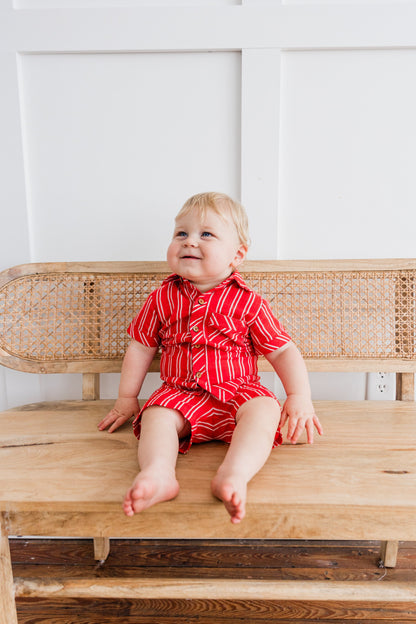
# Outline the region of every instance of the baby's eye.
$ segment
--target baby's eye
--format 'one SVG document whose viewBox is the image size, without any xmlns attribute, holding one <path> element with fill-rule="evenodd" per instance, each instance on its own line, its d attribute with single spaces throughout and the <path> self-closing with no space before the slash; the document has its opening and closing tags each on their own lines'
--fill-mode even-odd
<svg viewBox="0 0 416 624">
<path fill-rule="evenodd" d="M 179 231 L 176 233 L 176 237 L 182 238 L 187 236 L 187 235 L 185 231 Z"/>
<path fill-rule="evenodd" d="M 204 231 L 203 233 L 202 231 L 201 237 L 204 238 L 208 238 L 213 236 L 212 233 L 208 232 L 209 231 Z"/>
</svg>

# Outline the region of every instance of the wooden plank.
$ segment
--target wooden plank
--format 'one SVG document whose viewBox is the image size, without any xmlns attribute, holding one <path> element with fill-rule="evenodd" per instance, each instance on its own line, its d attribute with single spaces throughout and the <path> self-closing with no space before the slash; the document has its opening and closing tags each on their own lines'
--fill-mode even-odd
<svg viewBox="0 0 416 624">
<path fill-rule="evenodd" d="M 380 539 L 416 539 L 416 488 L 415 427 L 416 415 L 413 404 L 405 402 L 316 402 L 316 408 L 326 433 L 311 446 L 303 442 L 295 446 L 285 444 L 273 452 L 265 467 L 250 484 L 246 519 L 238 526 L 231 525 L 221 503 L 211 495 L 210 482 L 226 451 L 224 444 L 194 445 L 189 454 L 178 458 L 178 478 L 183 487 L 175 500 L 155 507 L 132 519 L 122 516 L 121 505 L 125 491 L 137 472 L 136 441 L 128 425 L 112 435 L 97 431 L 96 425 L 112 405 L 112 401 L 70 402 L 32 406 L 7 412 L 0 416 L 2 434 L 0 470 L 0 508 L 9 511 L 11 530 L 16 534 L 112 537 L 110 536 L 237 538 Z M 183 522 L 184 514 L 195 519 L 187 527 Z M 321 484 L 315 477 L 323 473 L 327 476 Z M 71 421 L 70 434 L 66 426 Z"/>
<path fill-rule="evenodd" d="M 53 501 L 56 510 L 71 509 L 72 502 L 80 512 L 84 502 L 86 511 L 119 503 L 129 482 L 137 473 L 136 441 L 128 424 L 113 434 L 97 431 L 97 424 L 114 403 L 108 400 L 98 401 L 68 401 L 37 404 L 9 410 L 0 415 L 1 432 L 0 504 L 13 503 L 14 509 L 35 510 Z M 364 506 L 368 504 L 387 509 L 397 505 L 414 506 L 415 502 L 406 498 L 406 491 L 415 493 L 414 458 L 416 412 L 412 404 L 399 402 L 355 402 L 319 401 L 314 405 L 324 425 L 324 436 L 317 438 L 314 445 L 307 445 L 303 436 L 296 446 L 285 444 L 273 452 L 265 468 L 255 479 L 251 495 L 257 505 L 270 501 L 271 484 L 278 478 L 280 491 L 276 504 L 297 503 L 301 500 L 313 506 L 316 495 L 315 475 L 327 466 L 331 466 L 320 495 L 320 504 L 348 504 L 352 499 Z M 209 504 L 217 506 L 209 491 L 210 480 L 226 451 L 226 444 L 212 443 L 206 445 L 194 445 L 189 454 L 178 458 L 178 475 L 187 475 L 188 483 L 182 483 L 182 492 L 174 504 Z M 381 491 L 366 491 L 373 481 L 378 484 Z M 83 471 L 84 464 L 93 462 L 94 471 Z M 291 491 L 294 481 L 301 490 Z M 114 474 L 108 475 L 109 466 L 115 469 Z M 44 477 L 38 484 L 39 470 Z M 338 488 L 342 480 L 345 487 Z M 343 452 L 339 453 L 340 440 Z M 70 420 L 71 430 L 66 426 Z M 69 463 L 62 467 L 63 460 Z"/>
<path fill-rule="evenodd" d="M 104 565 L 97 566 L 92 551 L 91 540 L 13 539 L 10 544 L 12 560 L 16 576 L 29 578 L 34 576 L 43 578 L 100 576 L 111 577 L 174 577 L 178 575 L 189 578 L 247 578 L 283 580 L 310 580 L 369 581 L 387 577 L 386 570 L 378 567 L 380 542 L 305 542 L 274 540 L 112 540 L 111 554 Z M 414 582 L 416 577 L 416 544 L 412 547 L 402 543 L 397 569 L 388 571 L 388 581 Z"/>
<path fill-rule="evenodd" d="M 0 273 L 0 287 L 12 280 L 28 275 L 58 273 L 137 273 L 144 272 L 165 273 L 170 271 L 167 262 L 155 261 L 133 261 L 119 262 L 115 261 L 113 262 L 59 262 L 31 263 L 18 265 L 5 270 Z"/>
<path fill-rule="evenodd" d="M 413 374 L 416 370 L 416 364 L 415 360 L 388 359 L 345 359 L 330 356 L 324 359 L 314 359 L 304 358 L 308 371 L 313 372 L 376 372 L 381 370 L 385 372 L 400 372 Z M 268 362 L 260 358 L 258 367 L 260 371 L 272 370 Z"/>
<path fill-rule="evenodd" d="M 175 513 L 164 504 L 162 513 L 147 512 L 132 519 L 124 518 L 120 511 L 116 512 L 106 511 L 85 513 L 67 512 L 48 513 L 47 509 L 37 512 L 10 512 L 10 524 L 13 534 L 64 537 L 86 537 L 101 533 L 109 537 L 116 535 L 122 538 L 132 538 L 142 535 L 146 538 L 155 538 L 168 539 L 173 537 L 222 539 L 226 538 L 245 539 L 275 539 L 280 536 L 286 539 L 367 539 L 371 536 L 378 540 L 405 538 L 411 540 L 416 540 L 416 531 L 414 520 L 414 512 L 407 509 L 393 509 L 389 518 L 387 514 L 380 514 L 376 508 L 353 509 L 349 506 L 334 509 L 324 505 L 320 513 L 302 506 L 265 507 L 260 511 L 254 506 L 238 529 L 234 529 L 219 503 L 217 509 L 211 507 L 206 511 L 212 511 L 211 524 L 204 520 L 204 510 L 193 510 L 192 516 L 196 521 L 201 521 L 201 527 L 184 526 L 183 513 Z M 254 514 L 263 511 L 267 512 L 264 523 L 259 523 Z M 276 519 L 272 518 L 274 512 Z"/>
<path fill-rule="evenodd" d="M 52 599 L 18 599 L 19 624 L 50 624 L 52 617 L 54 624 L 168 624 L 179 622 L 183 624 L 219 624 L 231 622 L 235 624 L 292 624 L 296 622 L 304 624 L 338 624 L 342 621 L 346 624 L 355 624 L 363 622 L 367 624 L 403 624 L 416 621 L 416 611 L 414 603 L 384 604 L 352 601 L 346 602 L 332 601 L 328 603 L 316 601 L 242 601 L 182 600 L 146 601 L 120 600 L 90 601 L 83 599 L 56 600 Z"/>
<path fill-rule="evenodd" d="M 380 542 L 374 541 L 342 541 L 270 540 L 163 540 L 123 540 L 113 539 L 111 543 L 111 557 L 105 566 L 120 567 L 129 566 L 139 568 L 178 568 L 231 569 L 249 567 L 251 571 L 256 567 L 261 571 L 268 569 L 274 571 L 279 568 L 318 568 L 345 567 L 349 569 L 360 569 L 364 566 L 376 567 L 379 559 Z M 12 556 L 14 563 L 27 564 L 33 563 L 42 564 L 65 562 L 71 565 L 92 563 L 90 540 L 16 540 L 11 541 Z M 412 550 L 412 542 L 402 542 L 401 558 L 407 557 L 406 561 L 416 569 L 416 542 Z"/>
<path fill-rule="evenodd" d="M 416 583 L 416 574 L 412 571 L 392 568 L 388 570 L 388 576 L 385 568 L 380 568 L 374 564 L 371 568 L 354 569 L 350 568 L 339 568 L 334 565 L 326 568 L 297 567 L 267 568 L 263 569 L 256 567 L 217 568 L 191 567 L 184 569 L 184 567 L 168 567 L 162 568 L 152 567 L 139 569 L 133 566 L 119 566 L 113 567 L 108 561 L 104 564 L 97 562 L 88 566 L 49 565 L 40 566 L 36 569 L 30 565 L 19 565 L 14 568 L 17 577 L 30 579 L 34 577 L 39 579 L 62 578 L 109 578 L 116 577 L 120 579 L 125 578 L 168 579 L 178 577 L 192 579 L 207 579 L 228 578 L 245 580 L 249 579 L 278 581 L 282 580 L 301 581 L 376 582 L 386 579 L 390 582 L 407 583 Z"/>
<path fill-rule="evenodd" d="M 264 600 L 320 600 L 324 601 L 345 600 L 376 602 L 410 602 L 416 600 L 416 587 L 415 583 L 338 582 L 246 580 L 242 579 L 196 579 L 182 578 L 168 579 L 96 578 L 76 579 L 58 578 L 46 580 L 15 578 L 16 597 L 45 597 L 49 596 L 82 598 L 89 597 L 105 598 L 154 599 L 180 599 L 247 600 L 251 599 Z"/>
<path fill-rule="evenodd" d="M 73 374 L 71 373 L 81 374 L 88 373 L 92 374 L 101 373 L 119 373 L 121 370 L 122 360 L 82 360 L 69 362 L 63 361 L 52 361 L 42 362 L 15 357 L 0 348 L 0 364 L 8 368 L 19 371 L 28 373 L 53 374 Z M 158 361 L 156 360 L 149 370 L 154 371 L 158 371 Z"/>
<path fill-rule="evenodd" d="M 265 272 L 286 271 L 300 272 L 321 271 L 356 271 L 412 270 L 416 268 L 416 258 L 389 259 L 342 259 L 320 260 L 311 259 L 303 260 L 246 260 L 240 267 L 242 272 L 255 271 Z M 165 273 L 169 272 L 169 265 L 164 261 L 113 261 L 109 262 L 54 262 L 22 264 L 8 269 L 0 273 L 0 287 L 8 281 L 32 274 L 97 272 L 102 273 L 138 273 L 142 272 Z"/>
<path fill-rule="evenodd" d="M 378 550 L 379 544 L 374 542 L 269 541 L 257 540 L 244 544 L 239 541 L 175 540 L 164 542 L 137 540 L 113 540 L 110 556 L 105 565 L 96 568 L 90 540 L 11 540 L 12 557 L 17 577 L 40 575 L 44 578 L 67 576 L 73 574 L 79 577 L 107 575 L 121 577 L 124 572 L 124 561 L 131 576 L 152 578 L 157 575 L 168 574 L 199 578 L 212 574 L 231 577 L 246 574 L 245 578 L 262 573 L 261 564 L 273 579 L 324 580 L 369 580 L 384 577 L 380 584 L 393 580 L 415 582 L 416 568 L 416 543 L 401 543 L 398 569 L 388 571 L 377 568 Z M 307 621 L 313 624 L 324 620 L 329 623 L 364 621 L 368 624 L 416 622 L 416 603 L 396 603 L 323 601 L 197 600 L 131 600 L 57 599 L 49 598 L 18 598 L 19 624 L 53 621 L 59 624 L 118 624 L 122 621 L 136 624 L 165 623 L 176 621 L 191 624 L 197 620 L 207 624 L 246 622 L 257 624 L 265 622 L 282 624 L 295 621 Z M 231 566 L 241 563 L 239 568 Z"/>
<path fill-rule="evenodd" d="M 129 567 L 139 569 L 155 568 L 161 574 L 162 568 L 218 569 L 230 569 L 231 573 L 237 569 L 250 568 L 251 574 L 256 567 L 261 573 L 269 569 L 273 574 L 279 568 L 312 569 L 345 568 L 349 570 L 360 570 L 366 567 L 378 569 L 380 542 L 374 541 L 342 541 L 270 540 L 152 540 L 135 539 L 131 540 L 112 539 L 111 544 L 111 555 L 104 569 Z M 13 563 L 19 567 L 35 565 L 39 566 L 58 565 L 70 567 L 95 566 L 90 539 L 32 539 L 22 538 L 11 540 L 10 545 Z M 403 566 L 416 568 L 416 543 L 402 542 L 400 555 Z"/>
<path fill-rule="evenodd" d="M 15 357 L 0 348 L 0 364 L 8 368 L 28 373 L 71 374 L 117 373 L 121 372 L 122 359 L 104 360 L 56 361 L 41 362 Z M 338 357 L 332 357 L 328 355 L 325 359 L 305 358 L 306 366 L 310 372 L 375 372 L 382 370 L 386 372 L 416 373 L 416 360 L 388 359 L 379 358 L 369 359 L 349 359 Z M 271 365 L 263 358 L 259 358 L 258 367 L 259 372 L 273 372 Z M 151 365 L 148 372 L 160 372 L 160 357 L 156 356 Z"/>
<path fill-rule="evenodd" d="M 6 528 L 6 520 L 4 514 L 0 514 L 0 622 L 7 624 L 18 624 L 17 617 L 14 595 L 13 575 L 11 561 L 8 539 L 8 534 Z"/>
</svg>

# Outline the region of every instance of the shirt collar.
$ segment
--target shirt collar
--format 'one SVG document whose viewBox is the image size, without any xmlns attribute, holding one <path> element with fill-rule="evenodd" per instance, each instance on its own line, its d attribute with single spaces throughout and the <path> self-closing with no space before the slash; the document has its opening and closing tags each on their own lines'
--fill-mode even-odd
<svg viewBox="0 0 416 624">
<path fill-rule="evenodd" d="M 244 281 L 241 275 L 238 271 L 234 271 L 234 272 L 213 289 L 211 290 L 215 290 L 215 288 L 226 286 L 232 282 L 235 282 L 240 287 L 246 290 L 249 290 L 249 288 Z M 190 289 L 197 291 L 199 293 L 198 289 L 191 284 L 187 279 L 183 278 L 177 274 L 171 274 L 162 282 L 164 283 L 177 282 L 178 285 L 182 284 L 186 286 Z"/>
<path fill-rule="evenodd" d="M 240 287 L 246 290 L 250 290 L 249 288 L 238 271 L 234 271 L 227 279 L 234 280 Z"/>
</svg>

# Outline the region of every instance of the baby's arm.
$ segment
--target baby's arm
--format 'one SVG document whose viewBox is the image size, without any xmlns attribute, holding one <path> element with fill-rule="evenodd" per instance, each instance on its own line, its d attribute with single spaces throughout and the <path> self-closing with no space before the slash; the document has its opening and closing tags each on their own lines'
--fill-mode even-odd
<svg viewBox="0 0 416 624">
<path fill-rule="evenodd" d="M 315 413 L 311 398 L 311 394 L 307 369 L 301 354 L 296 346 L 291 341 L 286 346 L 265 356 L 273 367 L 281 380 L 287 395 L 282 411 L 280 423 L 282 428 L 288 420 L 288 426 L 287 437 L 294 445 L 306 427 L 308 443 L 313 443 L 314 425 L 321 436 L 323 431 L 319 420 Z"/>
<path fill-rule="evenodd" d="M 143 382 L 149 367 L 157 350 L 157 347 L 148 347 L 132 339 L 128 347 L 123 362 L 119 390 L 119 396 L 113 408 L 107 415 L 98 425 L 99 430 L 107 429 L 110 434 L 123 424 L 139 411 L 138 396 Z"/>
</svg>

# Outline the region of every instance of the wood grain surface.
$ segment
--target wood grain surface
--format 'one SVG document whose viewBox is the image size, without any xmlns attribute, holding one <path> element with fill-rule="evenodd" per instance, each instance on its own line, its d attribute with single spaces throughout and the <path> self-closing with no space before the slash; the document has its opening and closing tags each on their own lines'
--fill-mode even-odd
<svg viewBox="0 0 416 624">
<path fill-rule="evenodd" d="M 22 540 L 10 540 L 14 571 L 19 578 L 31 578 L 34 574 L 46 580 L 50 578 L 118 577 L 121 587 L 125 577 L 145 578 L 176 576 L 187 577 L 191 580 L 221 577 L 233 579 L 261 579 L 295 581 L 357 582 L 364 581 L 377 592 L 392 583 L 416 584 L 416 543 L 401 543 L 397 567 L 389 571 L 378 567 L 380 544 L 376 542 L 342 542 L 255 540 L 243 544 L 230 541 L 189 540 L 185 541 L 113 540 L 109 558 L 103 566 L 98 566 L 94 560 L 92 541 L 88 540 Z M 260 600 L 259 595 L 248 600 L 131 599 L 37 598 L 19 597 L 17 601 L 19 624 L 136 624 L 166 624 L 176 622 L 214 624 L 237 622 L 284 624 L 291 622 L 326 623 L 334 624 L 339 621 L 381 624 L 416 622 L 416 602 L 379 602 L 373 599 L 346 602 L 342 600 L 301 600 L 297 598 L 290 600 Z"/>
</svg>

